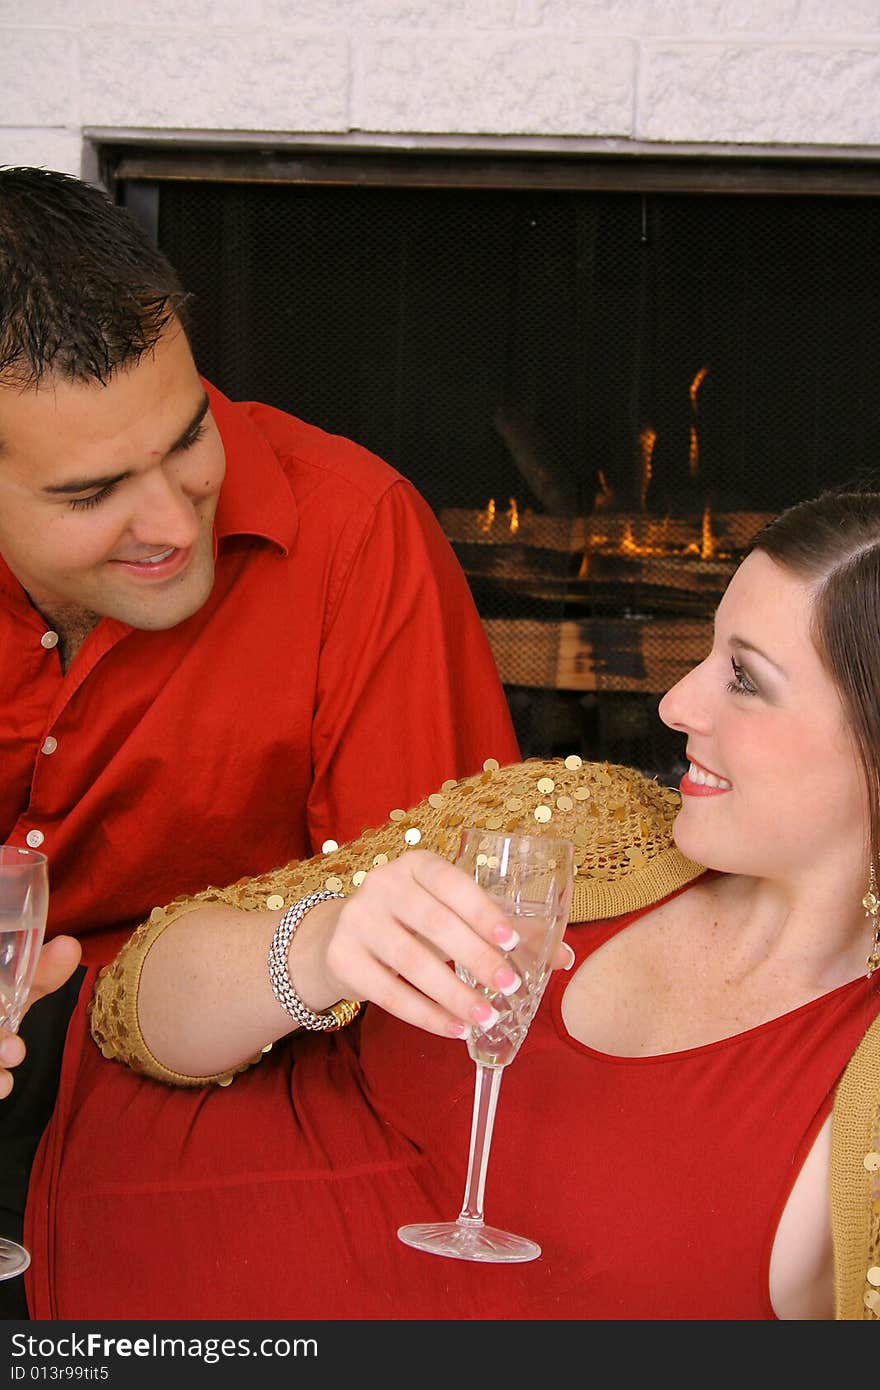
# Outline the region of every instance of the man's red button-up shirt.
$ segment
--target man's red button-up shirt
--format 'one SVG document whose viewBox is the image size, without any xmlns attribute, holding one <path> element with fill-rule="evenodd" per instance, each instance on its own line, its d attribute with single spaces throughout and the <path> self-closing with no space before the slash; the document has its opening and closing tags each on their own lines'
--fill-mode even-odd
<svg viewBox="0 0 880 1390">
<path fill-rule="evenodd" d="M 505 697 L 465 578 L 430 508 L 404 478 L 361 447 L 264 405 L 230 402 L 206 383 L 228 462 L 215 521 L 216 574 L 213 591 L 202 609 L 170 631 L 142 631 L 104 617 L 63 674 L 52 633 L 0 559 L 0 840 L 40 846 L 50 859 L 50 936 L 64 930 L 82 938 L 86 961 L 108 961 L 134 925 L 177 893 L 226 883 L 317 851 L 328 837 L 341 842 L 437 788 L 445 778 L 473 773 L 491 755 L 504 764 L 519 756 Z"/>
</svg>

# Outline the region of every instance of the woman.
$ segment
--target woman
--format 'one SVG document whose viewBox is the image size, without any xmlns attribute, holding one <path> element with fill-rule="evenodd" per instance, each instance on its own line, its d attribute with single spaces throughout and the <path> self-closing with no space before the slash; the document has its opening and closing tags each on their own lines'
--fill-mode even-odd
<svg viewBox="0 0 880 1390">
<path fill-rule="evenodd" d="M 56 1120 L 42 1148 L 29 1209 L 29 1299 L 35 1317 L 183 1317 L 720 1319 L 874 1317 L 880 1313 L 877 1088 L 839 1139 L 832 1183 L 832 1105 L 845 1067 L 880 1011 L 880 937 L 874 897 L 880 836 L 880 493 L 833 492 L 790 509 L 758 535 L 719 604 L 711 653 L 662 699 L 660 717 L 683 736 L 688 767 L 678 795 L 633 771 L 566 760 L 488 769 L 327 857 L 156 910 L 97 986 L 92 1026 L 109 1066 L 84 1037 L 79 1071 L 69 1063 Z M 419 1254 L 394 1239 L 399 1223 L 454 1217 L 461 1203 L 473 1067 L 457 1039 L 482 1020 L 486 1002 L 448 967 L 453 957 L 494 990 L 509 987 L 508 924 L 450 862 L 461 822 L 532 826 L 538 803 L 550 809 L 546 830 L 573 838 L 580 872 L 567 937 L 573 970 L 557 973 L 502 1089 L 487 1194 L 487 1219 L 538 1238 L 545 1253 L 532 1264 L 485 1267 Z M 833 1244 L 828 1192 L 856 1182 L 856 1245 Z M 266 973 L 266 951 L 280 930 L 289 979 L 273 982 L 309 1026 L 295 1033 Z M 350 1027 L 351 1014 L 344 999 L 370 1002 Z M 313 889 L 347 894 L 310 903 Z"/>
</svg>

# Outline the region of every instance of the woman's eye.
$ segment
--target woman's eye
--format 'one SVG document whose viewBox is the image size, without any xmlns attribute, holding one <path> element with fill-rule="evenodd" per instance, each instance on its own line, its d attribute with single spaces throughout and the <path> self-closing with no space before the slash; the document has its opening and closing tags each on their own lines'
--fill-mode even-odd
<svg viewBox="0 0 880 1390">
<path fill-rule="evenodd" d="M 733 679 L 727 682 L 727 690 L 731 692 L 749 695 L 754 695 L 758 693 L 757 689 L 745 669 L 735 658 L 731 658 L 731 665 L 733 673 Z"/>
<path fill-rule="evenodd" d="M 90 508 L 96 506 L 102 501 L 112 494 L 117 485 L 116 482 L 108 484 L 100 489 L 95 493 L 87 497 L 70 499 L 70 507 L 75 510 Z"/>
</svg>

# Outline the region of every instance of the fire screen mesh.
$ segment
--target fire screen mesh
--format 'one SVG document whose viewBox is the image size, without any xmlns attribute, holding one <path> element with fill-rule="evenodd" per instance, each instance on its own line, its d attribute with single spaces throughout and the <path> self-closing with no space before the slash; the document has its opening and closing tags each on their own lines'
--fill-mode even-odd
<svg viewBox="0 0 880 1390">
<path fill-rule="evenodd" d="M 520 189 L 332 186 L 179 180 L 159 183 L 158 240 L 194 294 L 194 346 L 201 371 L 234 399 L 259 398 L 367 445 L 411 479 L 432 506 L 465 569 L 504 680 L 524 755 L 570 752 L 634 763 L 650 773 L 676 777 L 681 739 L 663 731 L 656 716 L 657 698 L 707 650 L 714 607 L 747 539 L 765 517 L 831 483 L 876 473 L 880 415 L 880 207 L 874 198 L 635 194 Z"/>
</svg>

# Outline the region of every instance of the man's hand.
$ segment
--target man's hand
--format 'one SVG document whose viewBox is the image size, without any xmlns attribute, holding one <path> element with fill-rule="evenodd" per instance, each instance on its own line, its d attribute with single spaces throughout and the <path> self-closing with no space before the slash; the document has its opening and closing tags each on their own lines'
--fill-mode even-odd
<svg viewBox="0 0 880 1390">
<path fill-rule="evenodd" d="M 62 986 L 69 978 L 79 963 L 81 955 L 81 945 L 74 937 L 59 936 L 43 945 L 37 964 L 25 1011 L 37 1000 Z M 4 1029 L 0 1029 L 0 1099 L 7 1098 L 13 1086 L 13 1077 L 9 1069 L 20 1064 L 25 1054 L 25 1046 L 20 1037 Z"/>
</svg>

